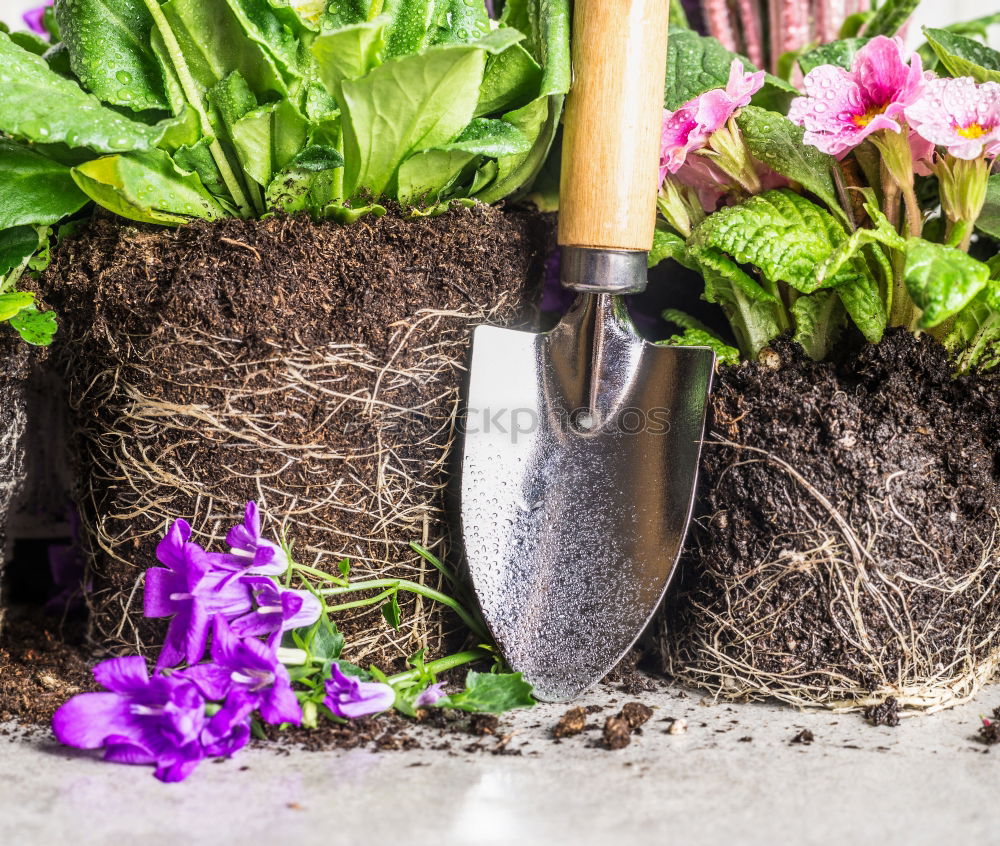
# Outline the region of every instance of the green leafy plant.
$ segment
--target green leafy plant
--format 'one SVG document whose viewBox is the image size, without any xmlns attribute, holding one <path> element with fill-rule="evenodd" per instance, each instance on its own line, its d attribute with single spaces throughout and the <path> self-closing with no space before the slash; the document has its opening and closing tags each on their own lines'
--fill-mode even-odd
<svg viewBox="0 0 1000 846">
<path fill-rule="evenodd" d="M 60 41 L 52 45 L 0 32 L 0 238 L 15 227 L 48 227 L 76 213 L 91 201 L 129 220 L 171 226 L 195 219 L 262 216 L 278 210 L 350 222 L 365 214 L 383 214 L 389 202 L 411 215 L 438 215 L 452 203 L 493 202 L 527 190 L 549 151 L 569 85 L 568 0 L 509 0 L 499 21 L 490 20 L 485 4 L 463 0 L 327 0 L 321 3 L 242 0 L 58 0 L 53 11 Z"/>
<path fill-rule="evenodd" d="M 1000 79 L 1000 55 L 975 39 L 997 15 L 947 30 L 924 31 L 938 71 L 929 79 L 922 74 L 919 60 L 888 40 L 917 4 L 903 0 L 884 4 L 843 39 L 801 52 L 797 60 L 806 79 L 805 93 L 786 107 L 764 107 L 785 89 L 716 42 L 691 34 L 674 39 L 670 64 L 679 95 L 667 98 L 662 165 L 661 216 L 651 261 L 672 260 L 697 271 L 705 282 L 703 298 L 723 308 L 741 357 L 755 358 L 778 334 L 789 333 L 816 360 L 830 356 L 851 331 L 876 344 L 891 325 L 932 333 L 947 345 L 961 372 L 1000 365 L 1000 261 L 995 258 L 1000 234 L 1000 176 L 990 174 L 1000 148 L 1000 101 L 989 86 Z M 721 360 L 731 362 L 738 352 L 688 315 L 670 309 L 663 316 L 683 330 L 664 343 L 714 346 Z M 950 113 L 949 104 L 967 99 L 981 104 L 974 120 Z M 895 87 L 865 88 L 891 64 L 898 64 Z"/>
</svg>

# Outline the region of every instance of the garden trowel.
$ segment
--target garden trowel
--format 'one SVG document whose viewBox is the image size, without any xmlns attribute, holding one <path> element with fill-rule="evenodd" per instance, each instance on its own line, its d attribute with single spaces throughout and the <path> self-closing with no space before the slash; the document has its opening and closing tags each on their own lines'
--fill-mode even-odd
<svg viewBox="0 0 1000 846">
<path fill-rule="evenodd" d="M 691 513 L 715 354 L 709 349 L 657 346 L 643 341 L 628 316 L 624 296 L 645 289 L 647 256 L 653 240 L 667 40 L 669 0 L 576 0 L 574 7 L 574 80 L 565 115 L 559 241 L 562 247 L 562 285 L 580 293 L 574 306 L 555 329 L 543 335 L 484 326 L 475 331 L 465 426 L 461 514 L 464 549 L 484 617 L 509 665 L 533 684 L 536 696 L 545 700 L 570 700 L 600 680 L 628 652 L 659 604 L 677 561 Z"/>
</svg>

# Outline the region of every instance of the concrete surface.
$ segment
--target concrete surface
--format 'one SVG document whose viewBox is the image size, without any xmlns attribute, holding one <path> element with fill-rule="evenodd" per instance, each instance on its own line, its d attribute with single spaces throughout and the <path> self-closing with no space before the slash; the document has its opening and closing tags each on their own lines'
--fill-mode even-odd
<svg viewBox="0 0 1000 846">
<path fill-rule="evenodd" d="M 974 741 L 979 715 L 1000 702 L 1000 688 L 985 691 L 977 704 L 930 717 L 906 719 L 899 728 L 871 727 L 858 716 L 800 712 L 781 706 L 711 704 L 693 694 L 668 688 L 634 698 L 605 688 L 583 702 L 620 706 L 638 697 L 656 710 L 653 717 L 627 749 L 612 753 L 592 746 L 596 731 L 554 744 L 547 733 L 566 707 L 542 706 L 502 718 L 504 731 L 516 733 L 507 746 L 520 756 L 462 751 L 474 738 L 452 737 L 455 754 L 431 749 L 375 753 L 364 751 L 278 754 L 270 749 L 251 749 L 224 763 L 204 763 L 186 783 L 162 785 L 144 768 L 105 764 L 92 755 L 59 748 L 44 735 L 0 743 L 0 843 L 4 846 L 132 844 L 151 846 L 248 844 L 458 846 L 505 844 L 694 844 L 901 844 L 1000 843 L 1000 804 L 996 801 L 1000 753 Z M 690 725 L 685 735 L 666 734 L 667 717 L 684 717 Z M 809 747 L 789 742 L 804 727 L 816 735 Z M 442 742 L 437 733 L 424 738 L 428 747 Z"/>
</svg>

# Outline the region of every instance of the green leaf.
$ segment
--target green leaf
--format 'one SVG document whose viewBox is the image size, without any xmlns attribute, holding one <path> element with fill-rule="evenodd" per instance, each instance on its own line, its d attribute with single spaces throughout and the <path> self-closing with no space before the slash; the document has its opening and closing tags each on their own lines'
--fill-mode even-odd
<svg viewBox="0 0 1000 846">
<path fill-rule="evenodd" d="M 24 31 L 10 33 L 10 38 L 15 44 L 36 55 L 43 56 L 52 46 L 46 39 L 32 32 Z"/>
<path fill-rule="evenodd" d="M 303 148 L 297 153 L 291 161 L 291 166 L 305 171 L 317 173 L 342 167 L 344 163 L 343 157 L 337 149 L 329 146 L 313 144 Z"/>
<path fill-rule="evenodd" d="M 373 69 L 366 77 L 342 82 L 345 161 L 344 184 L 345 196 L 351 197 L 363 193 L 375 198 L 392 192 L 400 164 L 415 151 L 438 147 L 455 139 L 471 120 L 476 106 L 485 60 L 484 50 L 466 46 L 442 46 L 429 49 L 423 54 L 396 59 Z"/>
<path fill-rule="evenodd" d="M 506 50 L 496 55 L 489 57 L 480 91 L 480 97 L 475 112 L 477 116 L 495 113 L 503 109 L 511 110 L 527 104 L 539 89 L 542 78 L 542 68 L 522 44 L 514 44 Z"/>
<path fill-rule="evenodd" d="M 23 225 L 45 225 L 52 224 L 77 211 L 87 203 L 87 197 L 75 185 L 69 168 L 18 144 L 0 139 L 0 171 L 3 175 L 0 185 L 0 230 Z"/>
<path fill-rule="evenodd" d="M 73 177 L 81 189 L 98 204 L 126 218 L 142 222 L 179 225 L 193 218 L 213 220 L 225 216 L 225 212 L 206 190 L 197 174 L 180 170 L 165 152 L 157 150 L 151 152 L 124 154 L 100 158 L 73 169 Z"/>
<path fill-rule="evenodd" d="M 3 278 L 14 269 L 23 267 L 39 247 L 40 238 L 38 228 L 28 225 L 20 225 L 8 229 L 0 230 L 0 290 L 2 290 Z"/>
<path fill-rule="evenodd" d="M 986 198 L 981 214 L 976 223 L 977 228 L 994 238 L 1000 239 L 1000 174 L 994 174 L 989 177 Z"/>
<path fill-rule="evenodd" d="M 888 322 L 885 304 L 875 280 L 866 275 L 860 274 L 842 283 L 836 290 L 851 319 L 870 343 L 877 343 L 881 341 Z"/>
<path fill-rule="evenodd" d="M 268 55 L 282 72 L 287 82 L 301 78 L 307 69 L 302 61 L 300 51 L 301 41 L 295 32 L 283 23 L 282 19 L 267 0 L 227 0 L 230 9 L 247 39 L 256 44 Z"/>
<path fill-rule="evenodd" d="M 455 181 L 461 174 L 466 166 L 476 158 L 476 154 L 459 150 L 436 149 L 418 152 L 403 162 L 399 169 L 397 197 L 399 203 L 404 206 L 413 205 L 430 205 L 438 202 L 441 196 Z"/>
<path fill-rule="evenodd" d="M 288 86 L 270 51 L 258 41 L 247 37 L 244 18 L 225 0 L 168 0 L 160 7 L 179 45 L 186 69 L 202 97 L 217 84 L 235 71 L 239 72 L 259 101 L 287 96 Z M 166 54 L 160 32 L 155 32 L 153 41 L 154 47 L 161 58 Z"/>
<path fill-rule="evenodd" d="M 345 639 L 336 626 L 326 615 L 322 615 L 305 639 L 306 649 L 310 656 L 322 662 L 335 661 L 339 659 L 345 644 Z"/>
<path fill-rule="evenodd" d="M 168 109 L 170 105 L 165 92 L 163 71 L 150 45 L 153 22 L 144 0 L 63 0 L 55 9 L 72 70 L 83 86 L 105 102 L 139 111 L 147 109 Z"/>
<path fill-rule="evenodd" d="M 832 253 L 817 266 L 816 276 L 820 282 L 837 277 L 845 266 L 855 258 L 866 245 L 879 244 L 898 251 L 906 250 L 906 240 L 900 235 L 872 200 L 864 205 L 867 212 L 872 221 L 876 224 L 874 228 L 860 228 L 854 231 L 847 240 L 834 249 Z"/>
<path fill-rule="evenodd" d="M 308 126 L 306 120 L 289 100 L 281 100 L 250 112 L 235 122 L 230 129 L 233 144 L 244 172 L 263 187 L 268 187 L 275 174 L 290 164 L 306 144 Z"/>
<path fill-rule="evenodd" d="M 846 324 L 847 315 L 838 292 L 834 290 L 825 290 L 797 298 L 792 307 L 795 324 L 794 340 L 799 343 L 811 358 L 818 361 L 826 358 L 832 351 L 834 345 Z"/>
<path fill-rule="evenodd" d="M 1000 53 L 979 42 L 943 29 L 935 29 L 924 27 L 924 34 L 941 63 L 952 77 L 971 76 L 979 83 L 991 81 L 1000 83 Z"/>
<path fill-rule="evenodd" d="M 19 334 L 24 341 L 35 346 L 49 346 L 58 328 L 55 316 L 52 312 L 40 312 L 35 306 L 31 305 L 23 309 L 14 317 L 10 319 L 10 324 Z"/>
<path fill-rule="evenodd" d="M 8 293 L 0 294 L 0 321 L 8 321 L 19 313 L 24 309 L 33 305 L 35 301 L 35 294 L 28 292 L 12 292 Z"/>
<path fill-rule="evenodd" d="M 438 705 L 476 713 L 491 713 L 498 714 L 513 709 L 530 707 L 534 705 L 535 701 L 531 694 L 532 686 L 524 681 L 521 673 L 503 674 L 468 672 L 464 690 L 439 701 Z"/>
<path fill-rule="evenodd" d="M 812 146 L 803 143 L 804 129 L 794 124 L 783 115 L 753 106 L 746 106 L 736 119 L 748 149 L 754 157 L 785 177 L 800 184 L 814 194 L 839 215 L 843 215 L 836 193 L 831 173 L 835 160 Z"/>
<path fill-rule="evenodd" d="M 430 43 L 435 44 L 459 42 L 466 43 L 480 39 L 490 33 L 490 19 L 484 2 L 474 2 L 470 3 L 465 0 L 437 0 L 434 21 Z"/>
<path fill-rule="evenodd" d="M 672 259 L 686 266 L 690 264 L 687 255 L 687 246 L 683 238 L 674 232 L 657 226 L 654 232 L 653 245 L 647 260 L 647 265 L 650 269 L 667 259 Z"/>
<path fill-rule="evenodd" d="M 475 118 L 469 124 L 453 142 L 443 145 L 441 149 L 454 150 L 497 158 L 522 154 L 527 152 L 532 148 L 532 143 L 522 130 L 513 124 L 504 120 Z"/>
<path fill-rule="evenodd" d="M 512 28 L 525 35 L 524 46 L 542 70 L 542 78 L 538 92 L 540 96 L 563 95 L 569 90 L 571 79 L 570 40 L 570 0 L 549 0 L 542 2 L 535 0 L 506 0 L 501 21 L 502 26 Z"/>
<path fill-rule="evenodd" d="M 0 34 L 0 131 L 31 142 L 43 144 L 64 143 L 72 147 L 86 147 L 102 153 L 149 149 L 159 134 L 159 130 L 131 120 L 101 105 L 97 98 L 83 91 L 76 83 L 53 72 L 43 59 L 17 46 L 4 33 Z"/>
<path fill-rule="evenodd" d="M 380 57 L 385 44 L 385 33 L 388 17 L 382 17 L 319 35 L 312 44 L 311 50 L 316 60 L 319 77 L 326 89 L 340 101 L 342 98 L 341 85 L 343 81 L 361 78 L 380 64 Z"/>
<path fill-rule="evenodd" d="M 699 346 L 710 347 L 716 354 L 718 362 L 727 365 L 737 365 L 740 361 L 739 351 L 725 343 L 720 337 L 707 326 L 700 321 L 684 312 L 674 309 L 667 309 L 662 312 L 662 316 L 665 321 L 675 324 L 684 330 L 681 334 L 672 336 L 658 343 L 667 346 Z"/>
<path fill-rule="evenodd" d="M 807 74 L 815 68 L 821 65 L 831 64 L 848 70 L 851 68 L 855 55 L 867 42 L 869 38 L 847 38 L 818 46 L 802 54 L 797 61 L 803 74 Z"/>
<path fill-rule="evenodd" d="M 842 229 L 831 215 L 798 194 L 783 189 L 758 195 L 737 206 L 726 207 L 711 215 L 696 228 L 688 243 L 693 252 L 713 251 L 728 254 L 737 264 L 756 266 L 767 281 L 786 283 L 802 293 L 810 293 L 821 287 L 830 287 L 842 284 L 857 272 L 852 268 L 843 268 L 837 275 L 827 279 L 819 279 L 816 268 L 847 238 Z"/>
<path fill-rule="evenodd" d="M 394 630 L 398 631 L 400 626 L 401 618 L 400 608 L 396 592 L 392 593 L 387 601 L 382 607 L 382 614 L 386 621 Z"/>
<path fill-rule="evenodd" d="M 874 15 L 867 24 L 864 31 L 865 35 L 870 38 L 880 35 L 893 37 L 905 24 L 919 4 L 920 0 L 884 0 Z"/>
<path fill-rule="evenodd" d="M 430 44 L 431 29 L 435 10 L 435 0 L 387 0 L 383 8 L 390 20 L 386 35 L 385 59 L 419 53 Z"/>
<path fill-rule="evenodd" d="M 668 63 L 665 87 L 665 108 L 675 110 L 688 101 L 699 95 L 716 88 L 724 88 L 728 80 L 731 65 L 734 58 L 739 58 L 747 72 L 755 72 L 759 70 L 747 59 L 730 52 L 715 38 L 700 35 L 693 31 L 671 26 L 668 44 Z M 754 98 L 757 104 L 784 109 L 789 99 L 799 93 L 795 87 L 773 75 L 767 74 L 764 88 Z"/>
<path fill-rule="evenodd" d="M 1000 310 L 999 306 L 1000 294 L 995 285 L 982 291 L 956 316 L 954 324 L 943 342 L 955 358 L 958 371 L 962 373 L 991 370 L 1000 366 Z"/>
<path fill-rule="evenodd" d="M 923 311 L 919 324 L 922 329 L 933 328 L 962 310 L 989 282 L 990 270 L 987 265 L 974 259 L 959 249 L 929 242 L 919 238 L 910 238 L 907 243 L 907 250 L 904 277 L 907 289 L 913 302 Z"/>
</svg>

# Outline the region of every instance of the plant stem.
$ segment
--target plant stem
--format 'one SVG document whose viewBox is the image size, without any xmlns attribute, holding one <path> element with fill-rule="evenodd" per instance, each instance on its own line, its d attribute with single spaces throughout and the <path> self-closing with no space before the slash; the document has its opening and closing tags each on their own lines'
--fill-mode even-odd
<svg viewBox="0 0 1000 846">
<path fill-rule="evenodd" d="M 311 575 L 325 581 L 334 582 L 341 586 L 348 587 L 348 581 L 342 578 L 312 567 L 295 563 L 292 568 Z"/>
<path fill-rule="evenodd" d="M 390 588 L 374 597 L 326 607 L 327 613 L 333 613 L 360 607 L 364 607 L 376 604 L 387 598 L 393 594 L 395 590 Z"/>
<path fill-rule="evenodd" d="M 426 598 L 440 603 L 452 609 L 472 632 L 484 640 L 490 640 L 489 636 L 482 626 L 462 605 L 452 598 L 440 592 L 421 584 L 407 580 L 399 579 L 376 579 L 367 581 L 355 583 L 345 587 L 328 588 L 317 591 L 322 596 L 337 596 L 360 591 L 388 588 L 384 595 L 388 595 L 394 590 L 402 590 L 420 595 Z"/>
<path fill-rule="evenodd" d="M 476 648 L 435 660 L 425 664 L 425 669 L 436 675 L 459 666 L 478 660 L 492 657 L 492 653 L 483 648 Z M 417 678 L 421 675 L 419 670 L 413 669 L 388 677 L 388 683 L 393 684 L 404 681 L 409 681 Z"/>
<path fill-rule="evenodd" d="M 945 244 L 962 250 L 967 252 L 971 243 L 971 239 L 974 232 L 974 225 L 968 221 L 964 220 L 949 220 L 947 226 Z"/>
<path fill-rule="evenodd" d="M 215 135 L 196 83 L 191 75 L 178 42 L 157 0 L 143 0 L 161 36 L 187 100 L 198 114 L 203 136 L 213 139 L 209 148 L 221 176 L 241 213 L 245 217 L 252 216 L 252 210 L 238 179 L 232 169 L 221 145 Z"/>
<path fill-rule="evenodd" d="M 910 237 L 918 238 L 921 236 L 923 227 L 923 214 L 920 208 L 915 189 L 911 186 L 902 189 L 902 194 L 906 209 L 906 218 Z"/>
</svg>

